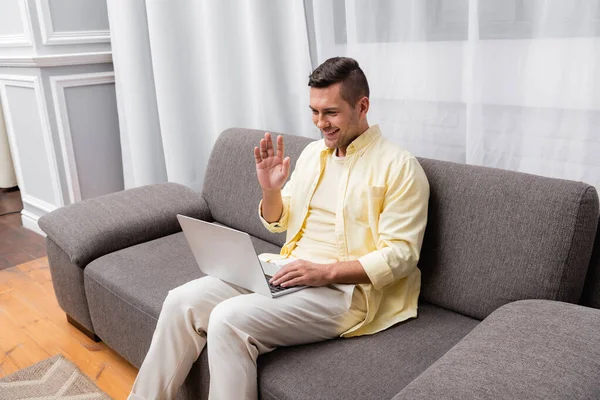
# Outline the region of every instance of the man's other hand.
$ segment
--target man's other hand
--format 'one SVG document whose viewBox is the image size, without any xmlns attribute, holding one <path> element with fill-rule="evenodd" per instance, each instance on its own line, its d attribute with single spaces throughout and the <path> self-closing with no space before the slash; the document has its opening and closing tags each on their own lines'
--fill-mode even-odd
<svg viewBox="0 0 600 400">
<path fill-rule="evenodd" d="M 290 157 L 284 158 L 284 144 L 282 135 L 277 137 L 277 151 L 275 152 L 271 136 L 271 134 L 267 132 L 261 141 L 259 147 L 254 147 L 254 154 L 256 165 L 257 175 L 259 183 L 264 191 L 272 191 L 281 190 L 289 174 L 290 168 Z"/>
<path fill-rule="evenodd" d="M 332 283 L 331 274 L 331 265 L 327 264 L 319 264 L 304 260 L 296 260 L 287 264 L 272 277 L 269 282 L 274 285 L 280 285 L 284 287 L 288 287 L 301 285 L 312 286 L 323 286 Z"/>
</svg>

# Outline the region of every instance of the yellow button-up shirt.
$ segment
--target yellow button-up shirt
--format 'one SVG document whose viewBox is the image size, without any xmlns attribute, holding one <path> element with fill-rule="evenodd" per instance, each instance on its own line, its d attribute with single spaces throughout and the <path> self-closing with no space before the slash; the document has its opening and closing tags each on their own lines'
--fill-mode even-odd
<svg viewBox="0 0 600 400">
<path fill-rule="evenodd" d="M 407 151 L 383 138 L 379 128 L 376 124 L 355 139 L 346 150 L 346 162 L 338 184 L 335 232 L 340 261 L 359 261 L 372 283 L 356 285 L 366 297 L 367 309 L 365 320 L 340 335 L 346 337 L 377 333 L 397 323 L 416 316 L 421 277 L 417 266 L 427 220 L 429 193 L 429 184 L 422 168 L 414 156 Z M 264 225 L 272 232 L 282 232 L 287 230 L 286 241 L 281 250 L 281 256 L 289 257 L 300 237 L 308 212 L 310 202 L 332 150 L 320 140 L 311 143 L 305 148 L 298 159 L 292 176 L 282 190 L 283 211 L 279 221 L 268 223 L 261 217 Z"/>
</svg>

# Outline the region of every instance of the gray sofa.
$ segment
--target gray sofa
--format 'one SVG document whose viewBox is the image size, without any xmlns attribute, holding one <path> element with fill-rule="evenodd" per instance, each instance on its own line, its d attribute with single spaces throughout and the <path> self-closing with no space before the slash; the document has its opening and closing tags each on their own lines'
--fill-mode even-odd
<svg viewBox="0 0 600 400">
<path fill-rule="evenodd" d="M 420 158 L 431 185 L 429 219 L 421 255 L 422 286 L 418 318 L 401 323 L 376 335 L 282 348 L 258 358 L 260 397 L 264 399 L 504 399 L 600 399 L 600 281 L 599 242 L 594 245 L 599 207 L 596 189 L 584 183 Z M 179 213 L 229 226 L 249 233 L 258 252 L 278 252 L 285 236 L 266 232 L 256 214 L 261 193 L 256 180 L 252 149 L 264 132 L 233 128 L 222 133 L 215 145 L 208 164 L 202 194 L 175 183 L 145 186 L 91 199 L 56 210 L 40 219 L 38 224 L 46 232 L 49 263 L 57 298 L 72 323 L 91 334 L 95 334 L 135 366 L 140 366 L 147 351 L 163 301 L 170 289 L 202 276 L 174 215 Z M 178 396 L 183 399 L 207 398 L 209 374 L 205 351 L 195 364 Z M 294 161 L 310 139 L 285 135 L 286 151 Z"/>
</svg>

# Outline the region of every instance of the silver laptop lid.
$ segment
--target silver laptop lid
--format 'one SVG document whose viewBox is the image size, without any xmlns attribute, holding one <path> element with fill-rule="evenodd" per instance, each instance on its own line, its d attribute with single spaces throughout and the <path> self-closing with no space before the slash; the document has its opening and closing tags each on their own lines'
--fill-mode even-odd
<svg viewBox="0 0 600 400">
<path fill-rule="evenodd" d="M 176 215 L 196 260 L 202 272 L 206 274 L 266 296 L 272 297 L 271 293 L 259 260 L 250 238 L 247 233 L 182 215 Z"/>
</svg>

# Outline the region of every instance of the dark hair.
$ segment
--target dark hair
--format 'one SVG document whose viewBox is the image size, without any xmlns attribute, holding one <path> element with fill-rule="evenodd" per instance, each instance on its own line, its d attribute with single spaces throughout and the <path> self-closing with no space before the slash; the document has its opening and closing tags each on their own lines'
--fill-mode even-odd
<svg viewBox="0 0 600 400">
<path fill-rule="evenodd" d="M 363 96 L 369 97 L 370 92 L 366 76 L 355 59 L 344 57 L 335 57 L 327 60 L 317 67 L 309 76 L 308 86 L 316 88 L 325 88 L 336 83 L 341 82 L 340 94 L 342 98 L 353 107 Z"/>
</svg>

